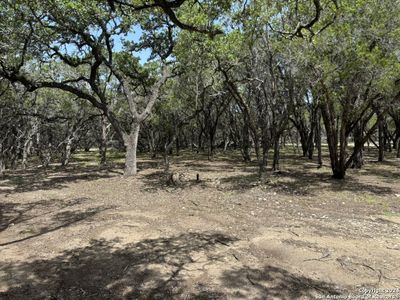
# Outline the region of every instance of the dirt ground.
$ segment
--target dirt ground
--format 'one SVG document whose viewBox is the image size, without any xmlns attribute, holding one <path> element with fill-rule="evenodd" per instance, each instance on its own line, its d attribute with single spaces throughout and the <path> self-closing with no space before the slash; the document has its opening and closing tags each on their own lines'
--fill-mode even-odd
<svg viewBox="0 0 400 300">
<path fill-rule="evenodd" d="M 400 159 L 389 158 L 383 163 L 376 163 L 374 157 L 367 157 L 367 164 L 363 170 L 350 170 L 345 181 L 331 180 L 328 164 L 319 169 L 313 161 L 286 155 L 281 162 L 282 171 L 258 178 L 255 165 L 242 163 L 237 155 L 217 155 L 214 161 L 188 153 L 173 158 L 172 170 L 181 176 L 177 185 L 168 184 L 159 161 L 142 156 L 139 175 L 134 178 L 123 178 L 119 159 L 107 168 L 98 168 L 93 153 L 80 153 L 69 167 L 62 168 L 55 165 L 46 170 L 39 168 L 9 172 L 0 182 L 0 299 L 306 299 L 342 299 L 350 294 L 359 299 L 400 299 Z M 201 181 L 195 181 L 198 173 Z"/>
</svg>

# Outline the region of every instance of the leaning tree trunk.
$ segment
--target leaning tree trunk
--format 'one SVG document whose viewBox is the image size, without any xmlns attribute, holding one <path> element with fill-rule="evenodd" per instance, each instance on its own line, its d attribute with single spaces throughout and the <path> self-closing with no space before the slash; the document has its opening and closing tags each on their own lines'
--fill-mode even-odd
<svg viewBox="0 0 400 300">
<path fill-rule="evenodd" d="M 126 153 L 125 168 L 124 175 L 127 176 L 133 176 L 137 174 L 137 150 L 138 140 L 140 129 L 140 124 L 138 123 L 133 123 L 130 134 L 125 133 L 123 134 L 124 144 L 126 148 Z"/>
</svg>

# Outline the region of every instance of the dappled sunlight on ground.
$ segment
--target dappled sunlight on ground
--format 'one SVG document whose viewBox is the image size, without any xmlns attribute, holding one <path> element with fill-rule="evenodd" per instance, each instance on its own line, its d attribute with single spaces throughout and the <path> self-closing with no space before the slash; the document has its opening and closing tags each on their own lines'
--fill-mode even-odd
<svg viewBox="0 0 400 300">
<path fill-rule="evenodd" d="M 349 170 L 346 181 L 331 180 L 328 165 L 318 169 L 315 162 L 299 158 L 289 151 L 284 155 L 280 172 L 268 172 L 260 177 L 255 163 L 243 164 L 237 154 L 228 153 L 217 155 L 212 162 L 201 156 L 195 160 L 193 153 L 182 153 L 180 157 L 172 157 L 171 172 L 165 175 L 161 160 L 141 156 L 138 176 L 134 178 L 122 177 L 120 156 L 101 169 L 90 158 L 90 153 L 80 153 L 70 166 L 63 168 L 53 165 L 46 169 L 32 167 L 25 171 L 8 172 L 1 182 L 0 201 L 0 299 L 282 299 L 309 299 L 324 295 L 347 294 L 363 288 L 391 288 L 400 286 L 400 160 L 389 157 L 383 164 L 374 163 L 372 154 L 364 170 Z M 171 173 L 180 175 L 178 184 L 170 181 Z"/>
</svg>

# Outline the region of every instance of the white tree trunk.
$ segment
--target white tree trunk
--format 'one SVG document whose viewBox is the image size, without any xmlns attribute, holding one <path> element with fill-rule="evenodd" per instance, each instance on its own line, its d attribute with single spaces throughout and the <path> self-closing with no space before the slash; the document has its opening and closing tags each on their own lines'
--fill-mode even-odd
<svg viewBox="0 0 400 300">
<path fill-rule="evenodd" d="M 136 123 L 135 122 L 132 126 L 131 132 L 129 134 L 125 134 L 123 135 L 124 143 L 126 147 L 126 155 L 125 168 L 124 175 L 127 176 L 133 176 L 137 174 L 137 147 L 140 128 L 140 124 Z"/>
<path fill-rule="evenodd" d="M 22 165 L 23 169 L 26 169 L 27 167 L 27 162 L 29 153 L 30 155 L 30 150 L 32 145 L 32 141 L 31 137 L 26 141 L 25 141 L 23 149 Z"/>
<path fill-rule="evenodd" d="M 69 164 L 70 159 L 71 155 L 72 141 L 74 139 L 68 138 L 67 141 L 66 145 L 65 150 L 64 156 L 61 163 L 63 167 Z"/>
</svg>

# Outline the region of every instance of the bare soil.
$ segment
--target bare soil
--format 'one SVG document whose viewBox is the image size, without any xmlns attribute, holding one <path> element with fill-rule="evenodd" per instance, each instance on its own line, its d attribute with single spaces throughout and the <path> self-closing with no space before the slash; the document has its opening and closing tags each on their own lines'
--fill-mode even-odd
<svg viewBox="0 0 400 300">
<path fill-rule="evenodd" d="M 173 158 L 171 171 L 178 180 L 172 180 L 163 172 L 161 163 L 142 156 L 139 175 L 134 178 L 124 178 L 118 159 L 107 168 L 98 168 L 93 153 L 79 153 L 70 166 L 62 168 L 55 165 L 47 169 L 33 167 L 27 170 L 9 172 L 0 182 L 0 299 L 312 299 L 326 296 L 355 294 L 360 297 L 374 289 L 389 289 L 400 288 L 400 159 L 389 158 L 384 163 L 376 163 L 371 155 L 364 170 L 349 170 L 346 181 L 331 180 L 329 165 L 319 169 L 313 161 L 288 155 L 281 162 L 281 172 L 269 173 L 260 179 L 253 164 L 244 164 L 236 154 L 218 154 L 214 161 L 188 153 Z M 400 291 L 374 290 L 393 299 L 400 299 Z M 198 173 L 201 181 L 195 180 Z"/>
</svg>

